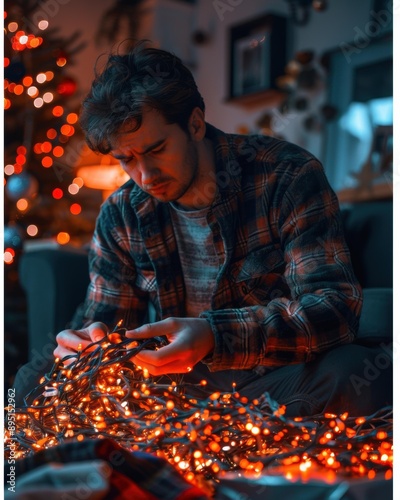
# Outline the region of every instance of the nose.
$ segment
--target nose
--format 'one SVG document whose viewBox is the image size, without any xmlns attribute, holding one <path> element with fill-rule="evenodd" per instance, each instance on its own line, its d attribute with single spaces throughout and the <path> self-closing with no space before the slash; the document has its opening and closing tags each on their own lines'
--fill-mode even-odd
<svg viewBox="0 0 400 500">
<path fill-rule="evenodd" d="M 126 165 L 124 169 L 133 180 L 137 183 L 144 185 L 149 185 L 153 183 L 157 178 L 159 174 L 159 170 L 154 163 L 152 159 L 142 157 L 137 159 L 133 165 Z"/>
<path fill-rule="evenodd" d="M 138 162 L 137 168 L 140 174 L 141 185 L 149 185 L 153 183 L 157 178 L 159 174 L 159 169 L 154 163 L 154 161 L 150 158 L 141 158 Z"/>
</svg>

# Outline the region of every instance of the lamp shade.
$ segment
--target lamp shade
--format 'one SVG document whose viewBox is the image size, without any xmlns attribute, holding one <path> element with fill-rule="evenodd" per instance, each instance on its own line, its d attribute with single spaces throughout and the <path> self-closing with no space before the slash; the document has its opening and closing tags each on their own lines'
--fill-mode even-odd
<svg viewBox="0 0 400 500">
<path fill-rule="evenodd" d="M 89 188 L 103 190 L 101 191 L 112 192 L 126 182 L 129 178 L 128 174 L 121 168 L 119 161 L 110 155 L 104 155 L 94 152 L 86 145 L 84 145 L 79 158 L 75 166 L 76 170 L 76 175 L 82 179 L 85 186 Z"/>
</svg>

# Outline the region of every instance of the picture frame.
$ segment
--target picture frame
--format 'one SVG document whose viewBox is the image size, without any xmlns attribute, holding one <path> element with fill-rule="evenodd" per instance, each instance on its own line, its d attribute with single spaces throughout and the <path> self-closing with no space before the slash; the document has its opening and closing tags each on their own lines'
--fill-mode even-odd
<svg viewBox="0 0 400 500">
<path fill-rule="evenodd" d="M 230 71 L 228 95 L 228 99 L 233 99 L 277 88 L 276 79 L 284 73 L 287 60 L 287 19 L 283 15 L 268 14 L 238 25 L 232 26 L 229 33 L 230 63 Z"/>
</svg>

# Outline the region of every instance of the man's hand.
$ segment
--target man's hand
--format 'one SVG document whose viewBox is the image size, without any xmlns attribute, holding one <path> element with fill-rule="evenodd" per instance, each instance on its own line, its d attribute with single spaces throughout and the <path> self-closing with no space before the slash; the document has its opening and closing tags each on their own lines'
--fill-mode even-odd
<svg viewBox="0 0 400 500">
<path fill-rule="evenodd" d="M 79 330 L 73 330 L 69 329 L 61 331 L 56 338 L 58 344 L 54 352 L 54 357 L 61 359 L 69 355 L 75 354 L 79 351 L 81 351 L 90 344 L 98 341 L 105 337 L 108 333 L 108 329 L 106 325 L 99 322 L 95 322 L 86 328 Z M 66 365 L 70 364 L 75 358 L 70 358 L 63 363 Z"/>
<path fill-rule="evenodd" d="M 214 336 L 211 328 L 207 320 L 198 318 L 168 318 L 156 323 L 145 325 L 137 329 L 126 332 L 126 337 L 134 339 L 145 339 L 160 336 L 166 336 L 170 344 L 155 351 L 149 350 L 143 350 L 132 358 L 135 364 L 148 370 L 151 375 L 159 375 L 177 373 L 186 373 L 191 370 L 193 366 L 209 354 L 214 348 Z"/>
</svg>

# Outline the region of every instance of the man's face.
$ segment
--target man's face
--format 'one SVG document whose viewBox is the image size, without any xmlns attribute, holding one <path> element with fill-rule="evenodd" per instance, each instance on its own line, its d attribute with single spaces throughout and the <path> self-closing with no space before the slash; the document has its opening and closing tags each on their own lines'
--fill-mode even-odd
<svg viewBox="0 0 400 500">
<path fill-rule="evenodd" d="M 115 139 L 111 154 L 120 161 L 123 168 L 131 178 L 141 189 L 162 202 L 179 201 L 190 189 L 195 184 L 198 173 L 198 158 L 197 143 L 182 130 L 178 124 L 168 124 L 160 113 L 154 110 L 148 110 L 143 113 L 142 126 L 134 132 L 130 132 L 128 127 Z"/>
</svg>

